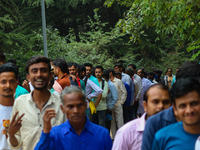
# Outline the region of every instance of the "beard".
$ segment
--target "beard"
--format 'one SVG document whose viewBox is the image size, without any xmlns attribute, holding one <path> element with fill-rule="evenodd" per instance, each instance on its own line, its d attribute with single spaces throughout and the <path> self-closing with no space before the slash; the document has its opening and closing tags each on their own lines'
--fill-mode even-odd
<svg viewBox="0 0 200 150">
<path fill-rule="evenodd" d="M 42 90 L 47 89 L 48 85 L 45 85 L 41 87 L 37 87 L 33 85 L 34 89 L 38 90 Z"/>
</svg>

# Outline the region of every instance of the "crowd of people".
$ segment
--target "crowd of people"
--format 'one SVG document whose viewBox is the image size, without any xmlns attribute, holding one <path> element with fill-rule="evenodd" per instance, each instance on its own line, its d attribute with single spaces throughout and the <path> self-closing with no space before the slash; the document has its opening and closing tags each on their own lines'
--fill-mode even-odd
<svg viewBox="0 0 200 150">
<path fill-rule="evenodd" d="M 200 64 L 196 62 L 186 62 L 176 70 L 176 75 L 172 75 L 172 69 L 168 68 L 163 78 L 161 70 L 154 69 L 150 72 L 146 72 L 144 68 L 137 69 L 134 64 L 129 64 L 126 68 L 121 64 L 116 64 L 110 69 L 105 69 L 100 65 L 94 66 L 90 63 L 86 63 L 79 65 L 74 62 L 66 62 L 66 60 L 59 58 L 52 61 L 44 56 L 35 56 L 29 59 L 25 68 L 27 80 L 24 80 L 21 87 L 19 84 L 19 74 L 15 59 L 6 61 L 5 56 L 1 54 L 0 59 L 0 150 L 18 149 L 29 150 L 95 150 L 163 150 L 167 149 L 176 150 L 200 150 Z"/>
</svg>

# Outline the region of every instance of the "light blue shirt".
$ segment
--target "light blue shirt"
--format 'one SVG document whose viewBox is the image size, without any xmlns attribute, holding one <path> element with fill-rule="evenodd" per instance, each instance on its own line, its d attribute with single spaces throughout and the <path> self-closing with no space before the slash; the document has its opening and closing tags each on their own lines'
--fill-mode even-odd
<svg viewBox="0 0 200 150">
<path fill-rule="evenodd" d="M 121 80 L 126 83 L 130 86 L 130 84 L 131 80 L 132 80 L 128 74 L 122 72 L 122 79 Z"/>
<path fill-rule="evenodd" d="M 96 84 L 93 79 L 96 77 L 92 78 L 94 77 L 92 76 L 87 80 L 87 84 L 85 86 L 86 95 L 88 99 L 92 99 L 92 98 L 96 97 L 104 91 L 100 88 L 98 81 L 98 79 Z M 85 80 L 86 76 L 85 78 L 82 80 Z"/>
<path fill-rule="evenodd" d="M 109 109 L 113 109 L 114 108 L 116 103 L 118 99 L 118 92 L 114 84 L 109 80 L 108 83 L 108 85 L 110 92 L 107 97 L 107 108 Z"/>
</svg>

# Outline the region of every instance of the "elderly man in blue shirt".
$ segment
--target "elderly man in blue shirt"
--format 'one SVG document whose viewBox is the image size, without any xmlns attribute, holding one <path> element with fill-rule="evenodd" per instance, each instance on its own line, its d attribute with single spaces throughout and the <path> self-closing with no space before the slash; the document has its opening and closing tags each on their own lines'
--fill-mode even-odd
<svg viewBox="0 0 200 150">
<path fill-rule="evenodd" d="M 67 149 L 74 150 L 111 150 L 112 145 L 112 141 L 109 134 L 108 130 L 102 127 L 92 123 L 88 119 L 85 114 L 85 111 L 87 107 L 86 100 L 86 96 L 80 88 L 76 86 L 72 86 L 64 89 L 61 95 L 62 104 L 61 109 L 68 119 L 66 122 L 58 126 L 51 128 L 51 119 L 56 116 L 54 109 L 48 109 L 45 113 L 43 119 L 44 122 L 42 136 L 41 134 L 40 140 L 34 150 L 69 150 Z"/>
</svg>

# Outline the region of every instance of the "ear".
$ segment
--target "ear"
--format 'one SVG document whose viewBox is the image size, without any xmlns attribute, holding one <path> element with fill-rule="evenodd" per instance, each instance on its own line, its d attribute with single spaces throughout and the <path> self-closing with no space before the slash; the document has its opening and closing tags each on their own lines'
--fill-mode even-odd
<svg viewBox="0 0 200 150">
<path fill-rule="evenodd" d="M 143 101 L 143 104 L 145 112 L 147 112 L 147 102 L 145 101 Z"/>
<path fill-rule="evenodd" d="M 64 114 L 65 114 L 62 103 L 60 106 L 61 110 L 63 113 Z"/>
<path fill-rule="evenodd" d="M 175 117 L 177 121 L 179 120 L 178 117 L 178 113 L 175 105 L 173 103 L 172 107 L 173 105 L 173 109 Z"/>
<path fill-rule="evenodd" d="M 59 72 L 62 70 L 58 67 L 56 67 L 56 71 Z"/>
<path fill-rule="evenodd" d="M 26 74 L 26 77 L 29 82 L 30 82 L 30 79 L 29 74 Z"/>
</svg>

